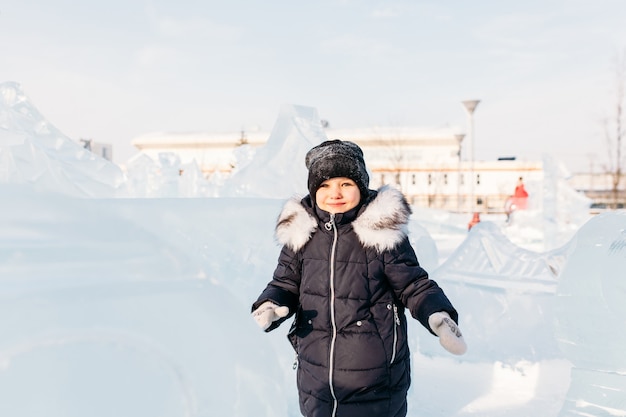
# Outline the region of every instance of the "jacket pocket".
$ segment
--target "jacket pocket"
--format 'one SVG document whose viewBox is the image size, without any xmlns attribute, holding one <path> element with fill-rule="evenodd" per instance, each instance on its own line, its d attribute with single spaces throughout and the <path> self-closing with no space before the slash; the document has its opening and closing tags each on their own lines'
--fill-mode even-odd
<svg viewBox="0 0 626 417">
<path fill-rule="evenodd" d="M 298 352 L 297 343 L 297 338 L 296 334 L 298 327 L 298 320 L 300 316 L 300 310 L 299 307 L 295 314 L 290 328 L 287 334 L 287 337 L 289 341 L 296 353 Z"/>
<path fill-rule="evenodd" d="M 395 361 L 398 349 L 398 345 L 400 326 L 400 320 L 398 312 L 398 308 L 396 304 L 388 304 L 388 309 L 391 311 L 393 324 L 392 325 L 392 333 L 393 337 L 392 342 L 392 355 L 390 360 L 390 364 L 393 364 Z"/>
</svg>

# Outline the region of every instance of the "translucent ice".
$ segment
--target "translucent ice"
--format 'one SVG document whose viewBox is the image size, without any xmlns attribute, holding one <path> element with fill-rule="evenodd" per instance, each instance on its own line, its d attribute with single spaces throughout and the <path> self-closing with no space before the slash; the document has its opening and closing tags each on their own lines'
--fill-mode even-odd
<svg viewBox="0 0 626 417">
<path fill-rule="evenodd" d="M 304 162 L 306 152 L 314 146 L 327 139 L 323 129 L 316 109 L 304 106 L 286 105 L 281 108 L 280 114 L 265 145 L 258 149 L 253 160 L 245 165 L 242 169 L 234 173 L 232 177 L 225 182 L 220 192 L 220 196 L 257 197 L 288 198 L 295 194 L 307 195 L 307 172 Z"/>
<path fill-rule="evenodd" d="M 626 212 L 610 212 L 596 217 L 583 226 L 576 236 L 574 250 L 568 258 L 559 282 L 555 306 L 557 312 L 556 331 L 560 347 L 565 357 L 573 364 L 572 381 L 565 405 L 560 415 L 626 416 L 626 228 Z"/>
<path fill-rule="evenodd" d="M 465 333 L 470 347 L 466 357 L 473 360 L 498 360 L 511 363 L 524 359 L 538 360 L 559 357 L 560 352 L 552 334 L 553 306 L 559 273 L 570 249 L 567 245 L 557 250 L 544 253 L 537 253 L 520 248 L 509 241 L 493 222 L 484 221 L 472 228 L 467 238 L 441 266 L 433 271 L 432 276 L 444 289 L 461 313 L 461 327 Z M 422 350 L 430 355 L 442 352 L 435 341 L 427 338 L 419 342 Z"/>
<path fill-rule="evenodd" d="M 0 83 L 0 183 L 25 184 L 38 190 L 51 191 L 79 197 L 114 197 L 124 182 L 123 173 L 117 165 L 95 155 L 64 135 L 43 117 L 26 96 L 19 84 L 12 82 Z"/>
<path fill-rule="evenodd" d="M 210 185 L 199 180 L 197 167 L 181 165 L 169 154 L 155 161 L 140 154 L 129 162 L 127 180 L 118 167 L 89 155 L 42 119 L 15 83 L 1 84 L 0 133 L 0 415 L 15 417 L 40 416 L 55 417 L 168 415 L 173 417 L 248 416 L 282 417 L 299 415 L 293 367 L 294 353 L 286 338 L 287 324 L 268 335 L 257 328 L 249 315 L 251 302 L 270 279 L 280 248 L 273 239 L 274 222 L 285 197 L 306 193 L 305 152 L 325 138 L 315 110 L 299 106 L 284 107 L 267 146 L 241 156 L 241 169 L 229 180 L 213 177 Z M 626 214 L 620 211 L 596 217 L 580 228 L 586 202 L 571 193 L 562 194 L 562 174 L 554 174 L 545 189 L 535 183 L 540 203 L 506 226 L 496 221 L 484 221 L 467 233 L 467 220 L 437 211 L 416 208 L 410 227 L 410 237 L 422 264 L 441 285 L 460 312 L 460 325 L 470 348 L 464 357 L 450 357 L 417 321 L 410 320 L 413 389 L 409 392 L 409 414 L 431 417 L 626 416 L 626 344 L 625 327 Z M 524 243 L 541 243 L 546 232 L 555 233 L 547 251 L 522 249 Z M 224 198 L 168 198 L 210 195 Z"/>
</svg>

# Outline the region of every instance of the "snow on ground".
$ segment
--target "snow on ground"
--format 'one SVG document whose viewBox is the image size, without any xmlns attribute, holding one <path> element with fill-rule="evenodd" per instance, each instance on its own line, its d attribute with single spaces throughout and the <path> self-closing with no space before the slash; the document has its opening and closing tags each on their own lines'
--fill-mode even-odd
<svg viewBox="0 0 626 417">
<path fill-rule="evenodd" d="M 158 162 L 139 154 L 128 163 L 126 171 L 81 149 L 43 118 L 15 82 L 0 85 L 0 415 L 14 417 L 187 416 L 298 416 L 293 352 L 285 337 L 287 325 L 265 335 L 250 318 L 250 305 L 270 278 L 280 249 L 273 238 L 274 221 L 287 195 L 305 192 L 304 151 L 325 139 L 314 109 L 298 106 L 284 107 L 265 150 L 238 156 L 248 159 L 231 179 L 204 180 L 192 167 L 185 167 L 186 176 L 178 176 L 177 157 L 165 154 Z M 451 357 L 426 330 L 412 320 L 410 331 L 413 353 L 413 383 L 409 396 L 409 415 L 427 417 L 626 416 L 626 306 L 626 212 L 609 212 L 589 219 L 579 197 L 565 189 L 556 168 L 548 174 L 549 185 L 532 211 L 516 213 L 509 224 L 501 216 L 488 216 L 468 233 L 466 215 L 414 208 L 410 236 L 422 263 L 456 304 L 469 349 L 463 357 Z"/>
</svg>

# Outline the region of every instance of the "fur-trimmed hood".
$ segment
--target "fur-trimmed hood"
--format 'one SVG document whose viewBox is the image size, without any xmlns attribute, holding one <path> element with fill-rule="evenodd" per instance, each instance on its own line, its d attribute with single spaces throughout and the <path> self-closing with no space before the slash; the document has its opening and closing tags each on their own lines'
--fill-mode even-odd
<svg viewBox="0 0 626 417">
<path fill-rule="evenodd" d="M 375 248 L 379 253 L 391 249 L 401 242 L 408 234 L 408 223 L 411 212 L 410 206 L 401 192 L 388 186 L 383 186 L 376 193 L 373 199 L 367 203 L 352 224 L 354 230 L 362 245 L 367 248 Z M 275 233 L 276 238 L 279 243 L 288 247 L 294 251 L 300 250 L 317 230 L 318 226 L 318 220 L 302 203 L 300 197 L 294 197 L 286 202 L 278 218 Z"/>
</svg>

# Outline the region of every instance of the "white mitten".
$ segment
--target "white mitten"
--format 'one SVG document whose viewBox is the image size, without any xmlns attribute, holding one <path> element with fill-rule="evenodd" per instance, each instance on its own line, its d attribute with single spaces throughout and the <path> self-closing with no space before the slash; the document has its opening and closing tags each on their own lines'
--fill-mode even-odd
<svg viewBox="0 0 626 417">
<path fill-rule="evenodd" d="M 279 306 L 270 301 L 267 301 L 262 304 L 256 309 L 252 312 L 252 316 L 260 327 L 264 330 L 270 327 L 273 322 L 285 317 L 289 314 L 289 308 L 285 306 Z"/>
<path fill-rule="evenodd" d="M 440 344 L 448 351 L 456 355 L 462 355 L 468 349 L 461 332 L 455 322 L 452 320 L 447 312 L 442 311 L 431 314 L 428 321 L 429 325 L 432 330 L 439 338 Z"/>
</svg>

